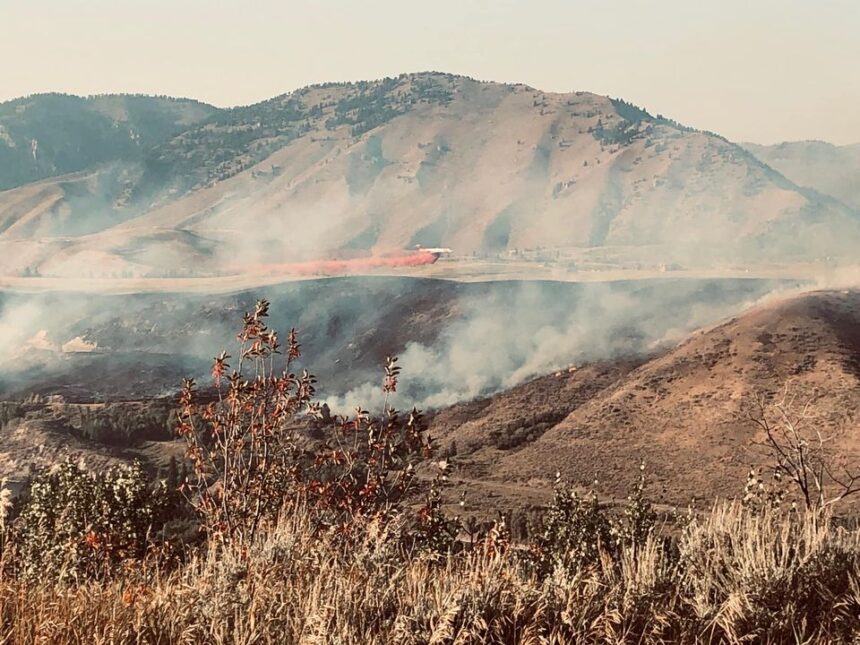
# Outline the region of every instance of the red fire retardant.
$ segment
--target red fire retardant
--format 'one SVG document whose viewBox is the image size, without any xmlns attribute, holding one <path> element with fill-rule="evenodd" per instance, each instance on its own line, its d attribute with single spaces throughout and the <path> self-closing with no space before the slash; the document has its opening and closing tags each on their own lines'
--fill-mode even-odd
<svg viewBox="0 0 860 645">
<path fill-rule="evenodd" d="M 413 253 L 394 256 L 377 256 L 339 260 L 320 260 L 296 263 L 266 264 L 254 267 L 254 272 L 258 271 L 269 274 L 312 275 L 358 274 L 374 269 L 385 268 L 415 267 L 432 264 L 438 260 L 438 254 L 425 251 L 420 251 Z"/>
</svg>

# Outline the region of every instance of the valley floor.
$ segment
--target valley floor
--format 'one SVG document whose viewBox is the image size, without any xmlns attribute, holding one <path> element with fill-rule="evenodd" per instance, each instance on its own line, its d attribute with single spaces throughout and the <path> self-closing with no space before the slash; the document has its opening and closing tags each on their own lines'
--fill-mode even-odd
<svg viewBox="0 0 860 645">
<path fill-rule="evenodd" d="M 598 283 L 624 281 L 683 280 L 724 280 L 765 279 L 838 286 L 851 283 L 860 273 L 860 267 L 827 267 L 817 263 L 713 269 L 676 269 L 617 267 L 573 270 L 551 264 L 523 261 L 458 261 L 454 260 L 414 268 L 408 271 L 379 269 L 364 273 L 348 274 L 351 278 L 375 277 L 440 279 L 472 283 L 502 281 L 545 281 L 583 283 Z M 0 290 L 23 292 L 45 292 L 60 291 L 114 294 L 156 293 L 206 293 L 219 294 L 278 285 L 287 282 L 311 281 L 327 277 L 348 277 L 343 275 L 339 276 L 250 272 L 231 275 L 204 277 L 134 278 L 30 277 L 0 276 Z"/>
</svg>

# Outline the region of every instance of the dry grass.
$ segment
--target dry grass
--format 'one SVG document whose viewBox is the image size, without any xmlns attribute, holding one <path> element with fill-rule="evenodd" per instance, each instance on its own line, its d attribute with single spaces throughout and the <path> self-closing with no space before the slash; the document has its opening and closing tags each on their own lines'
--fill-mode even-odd
<svg viewBox="0 0 860 645">
<path fill-rule="evenodd" d="M 211 544 L 173 572 L 135 569 L 115 579 L 69 587 L 31 586 L 7 577 L 0 585 L 0 611 L 3 643 L 484 643 L 851 642 L 860 635 L 860 536 L 815 516 L 756 515 L 737 505 L 726 505 L 691 523 L 671 547 L 659 536 L 571 573 L 558 570 L 542 580 L 530 574 L 519 550 L 471 551 L 435 560 L 425 555 L 403 556 L 386 533 L 369 524 L 361 541 L 346 551 L 327 537 L 315 536 L 305 513 L 284 514 L 277 526 L 264 531 L 250 547 Z"/>
</svg>

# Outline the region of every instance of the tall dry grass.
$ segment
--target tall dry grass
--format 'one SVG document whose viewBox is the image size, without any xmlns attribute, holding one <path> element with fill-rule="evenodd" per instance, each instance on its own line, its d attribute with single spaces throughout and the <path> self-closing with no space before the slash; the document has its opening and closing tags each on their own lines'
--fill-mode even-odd
<svg viewBox="0 0 860 645">
<path fill-rule="evenodd" d="M 425 554 L 405 555 L 386 530 L 369 523 L 358 541 L 346 549 L 332 537 L 316 535 L 303 512 L 285 513 L 276 526 L 265 529 L 249 547 L 213 542 L 177 569 L 135 568 L 110 579 L 69 586 L 29 585 L 7 577 L 0 583 L 0 614 L 3 643 L 629 643 L 702 642 L 823 643 L 856 642 L 860 635 L 860 535 L 837 527 L 825 517 L 753 512 L 730 503 L 692 521 L 672 543 L 657 536 L 573 571 L 559 568 L 542 579 L 531 573 L 520 550 L 483 549 L 440 557 Z"/>
</svg>

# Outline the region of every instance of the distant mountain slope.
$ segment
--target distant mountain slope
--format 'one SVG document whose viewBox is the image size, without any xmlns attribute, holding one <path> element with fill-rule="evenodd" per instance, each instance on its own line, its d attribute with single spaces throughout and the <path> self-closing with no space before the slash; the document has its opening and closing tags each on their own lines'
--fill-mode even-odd
<svg viewBox="0 0 860 645">
<path fill-rule="evenodd" d="M 15 247 L 18 255 L 43 273 L 74 273 L 96 256 L 120 271 L 143 275 L 180 257 L 174 271 L 219 266 L 246 269 L 260 263 L 323 257 L 342 252 L 381 253 L 416 245 L 452 247 L 457 254 L 493 256 L 521 249 L 571 249 L 610 248 L 622 257 L 702 266 L 852 256 L 860 242 L 860 216 L 842 203 L 797 186 L 742 148 L 716 135 L 695 131 L 621 101 L 586 93 L 550 94 L 524 86 L 480 82 L 452 75 L 424 73 L 370 82 L 313 86 L 251 106 L 220 111 L 150 145 L 133 167 L 111 167 L 113 180 L 76 203 L 62 187 L 62 196 L 0 195 L 1 240 L 74 233 L 99 233 L 76 241 Z M 162 262 L 158 246 L 142 253 L 139 243 L 191 233 L 220 255 L 203 254 L 188 245 Z M 2 271 L 24 270 L 19 263 Z M 92 218 L 94 223 L 68 226 Z"/>
<path fill-rule="evenodd" d="M 843 208 L 803 192 L 739 147 L 713 135 L 692 131 L 621 102 L 586 93 L 548 94 L 522 86 L 494 84 L 441 75 L 416 75 L 371 84 L 310 88 L 280 100 L 288 114 L 316 115 L 290 121 L 308 132 L 301 134 L 286 127 L 290 142 L 257 167 L 234 176 L 223 166 L 226 179 L 127 224 L 133 227 L 186 227 L 204 235 L 241 231 L 244 241 L 258 239 L 252 250 L 266 249 L 274 255 L 352 248 L 380 251 L 414 244 L 451 246 L 460 253 L 495 253 L 533 247 L 662 246 L 682 257 L 708 249 L 720 258 L 733 251 L 739 256 L 825 253 L 841 244 L 834 234 L 857 239 L 860 222 Z M 249 136 L 256 128 L 264 131 L 246 149 L 274 141 L 260 119 L 252 126 L 243 112 L 238 133 L 233 126 L 217 139 L 217 150 L 222 153 L 226 136 Z M 262 244 L 273 236 L 290 241 L 280 248 Z M 170 150 L 189 137 L 186 133 L 163 146 Z M 248 163 L 252 157 L 230 156 L 232 163 Z M 189 153 L 176 151 L 174 157 L 186 159 Z M 302 229 L 302 242 L 290 234 Z"/>
<path fill-rule="evenodd" d="M 760 438 L 747 415 L 759 394 L 771 401 L 781 398 L 785 391 L 798 398 L 797 410 L 810 400 L 811 423 L 827 435 L 836 434 L 833 445 L 846 459 L 860 457 L 860 292 L 816 292 L 753 309 L 715 328 L 699 331 L 673 350 L 648 360 L 597 364 L 544 377 L 486 400 L 455 406 L 436 417 L 432 430 L 446 442 L 456 441 L 464 473 L 486 473 L 489 477 L 525 481 L 535 478 L 551 482 L 558 470 L 568 480 L 587 486 L 597 478 L 599 490 L 612 496 L 623 496 L 638 475 L 637 465 L 644 459 L 656 494 L 663 494 L 667 502 L 683 505 L 693 498 L 705 499 L 739 494 L 748 468 L 762 457 L 749 449 L 752 439 Z"/>
<path fill-rule="evenodd" d="M 351 83 L 329 83 L 307 87 L 253 105 L 224 110 L 204 124 L 189 129 L 178 136 L 158 146 L 148 155 L 143 185 L 162 186 L 165 181 L 180 190 L 194 189 L 230 177 L 262 160 L 294 140 L 307 135 L 326 136 L 330 132 L 347 132 L 354 138 L 420 106 L 444 105 L 452 100 L 458 85 L 468 79 L 442 74 L 416 74 L 380 80 Z"/>
<path fill-rule="evenodd" d="M 760 159 L 799 185 L 809 187 L 834 197 L 860 211 L 860 144 L 841 146 L 819 141 L 799 141 L 767 146 L 752 144 L 742 145 Z"/>
<path fill-rule="evenodd" d="M 0 192 L 0 236 L 5 239 L 30 240 L 59 236 L 75 236 L 102 231 L 139 212 L 127 203 L 129 189 L 140 175 L 140 168 L 134 162 L 112 161 L 95 168 L 29 183 L 15 189 Z"/>
<path fill-rule="evenodd" d="M 216 112 L 216 108 L 193 100 L 119 95 L 109 95 L 87 98 L 58 94 L 42 94 L 0 103 L 0 191 L 37 180 L 90 169 L 107 162 L 141 160 L 147 150 Z"/>
</svg>

